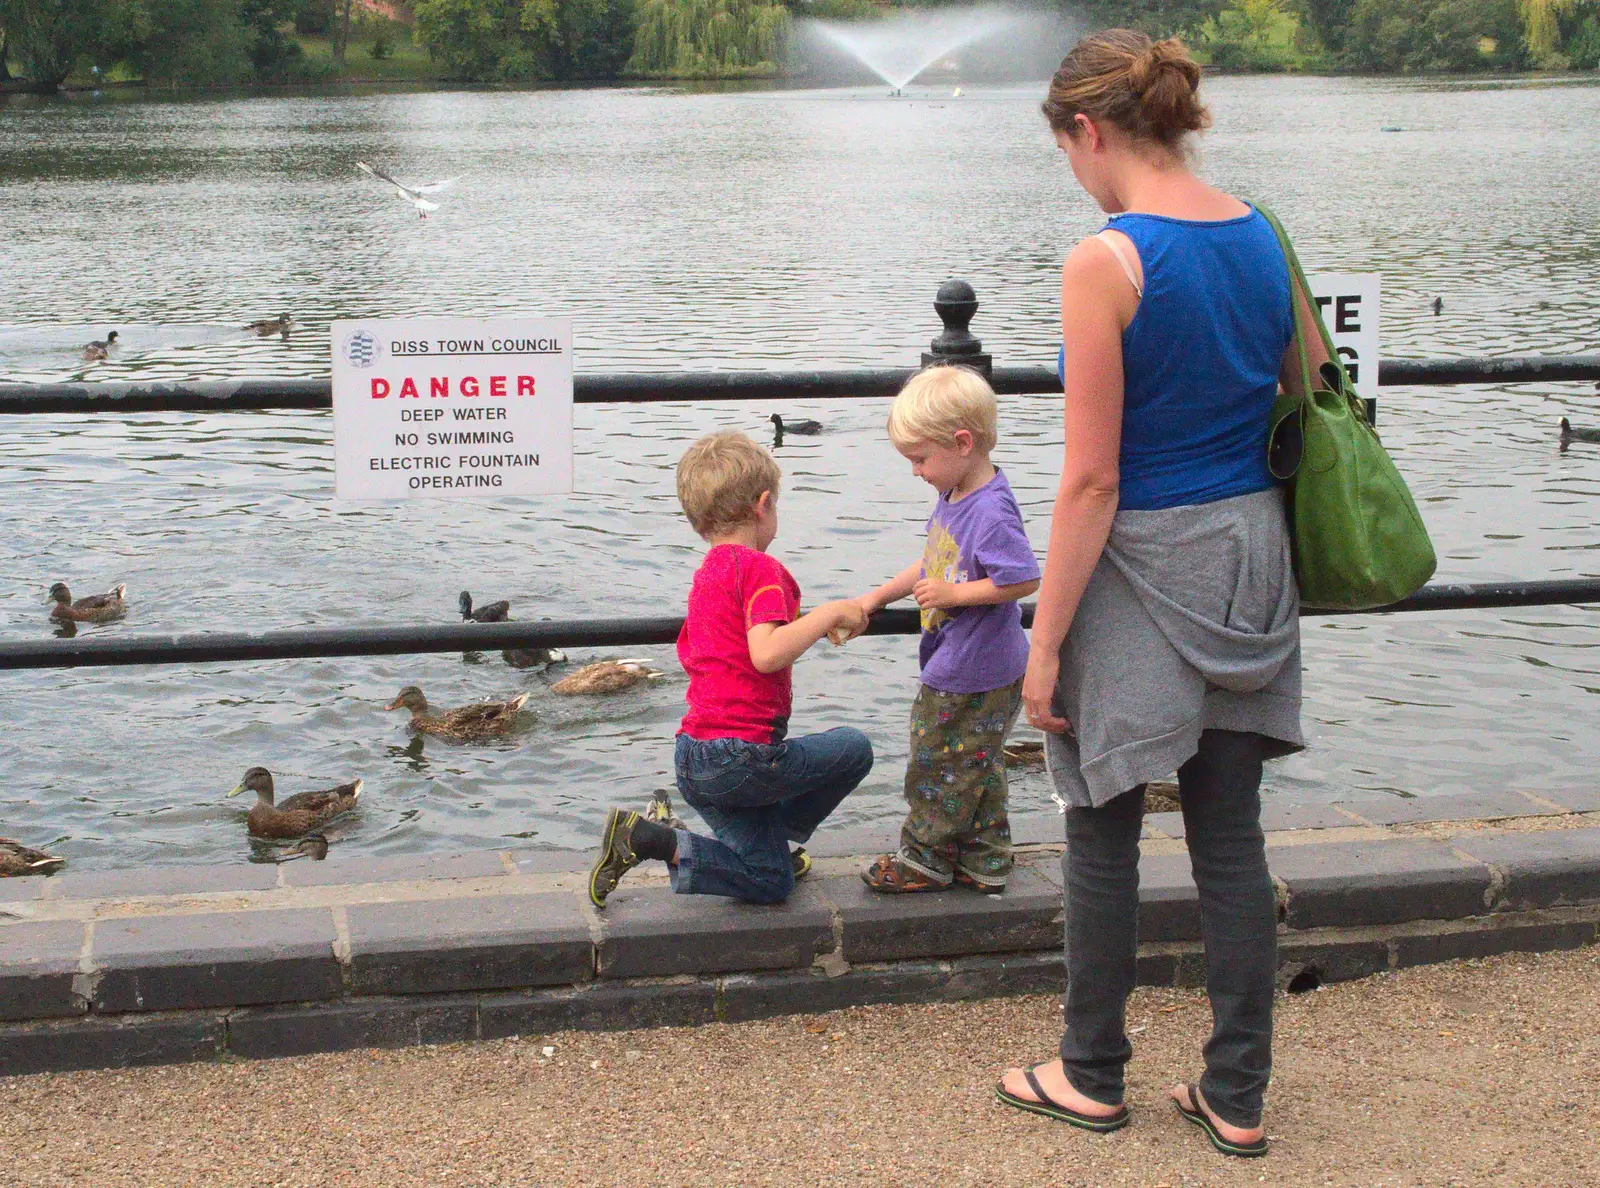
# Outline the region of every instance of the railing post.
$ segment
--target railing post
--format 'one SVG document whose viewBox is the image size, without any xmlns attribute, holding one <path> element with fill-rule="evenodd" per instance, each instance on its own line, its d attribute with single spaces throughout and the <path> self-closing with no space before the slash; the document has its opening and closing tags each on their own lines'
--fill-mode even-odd
<svg viewBox="0 0 1600 1188">
<path fill-rule="evenodd" d="M 968 326 L 980 307 L 972 285 L 960 280 L 951 280 L 940 285 L 933 305 L 945 329 L 930 342 L 930 350 L 921 355 L 922 366 L 949 364 L 969 367 L 987 378 L 992 375 L 993 363 L 992 356 L 982 351 L 981 341 L 970 333 Z"/>
</svg>

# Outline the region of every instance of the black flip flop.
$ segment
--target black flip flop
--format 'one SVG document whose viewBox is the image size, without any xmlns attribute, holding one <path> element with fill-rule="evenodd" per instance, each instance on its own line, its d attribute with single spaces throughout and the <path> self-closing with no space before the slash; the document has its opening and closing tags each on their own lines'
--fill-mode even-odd
<svg viewBox="0 0 1600 1188">
<path fill-rule="evenodd" d="M 1177 1098 L 1173 1098 L 1174 1104 L 1183 1117 L 1198 1126 L 1205 1132 L 1213 1146 L 1221 1153 L 1238 1158 L 1254 1158 L 1266 1155 L 1269 1149 L 1265 1136 L 1252 1144 L 1236 1144 L 1224 1138 L 1217 1129 L 1215 1123 L 1200 1107 L 1200 1100 L 1196 1086 L 1182 1082 L 1179 1087 L 1195 1108 L 1186 1108 Z"/>
<path fill-rule="evenodd" d="M 1126 1105 L 1119 1107 L 1116 1113 L 1103 1117 L 1084 1114 L 1070 1109 L 1056 1102 L 1045 1093 L 1035 1075 L 1035 1067 L 1024 1069 L 1025 1079 L 1038 1100 L 1031 1101 L 1012 1094 L 1005 1089 L 1003 1082 L 996 1085 L 996 1097 L 1002 1103 L 1097 1133 L 1108 1133 L 1128 1125 L 1129 1115 Z"/>
</svg>

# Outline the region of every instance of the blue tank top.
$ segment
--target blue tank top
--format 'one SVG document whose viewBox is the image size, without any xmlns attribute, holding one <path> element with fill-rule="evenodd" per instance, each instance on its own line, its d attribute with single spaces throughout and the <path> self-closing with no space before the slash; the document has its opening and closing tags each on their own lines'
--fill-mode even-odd
<svg viewBox="0 0 1600 1188">
<path fill-rule="evenodd" d="M 1132 321 L 1123 333 L 1124 404 L 1120 458 L 1120 509 L 1149 510 L 1205 503 L 1266 490 L 1276 484 L 1267 467 L 1267 433 L 1280 364 L 1294 333 L 1287 264 L 1269 222 L 1253 208 L 1250 214 L 1224 221 L 1193 221 L 1139 213 L 1116 215 L 1106 225 L 1132 240 L 1142 264 L 1144 292 Z"/>
</svg>

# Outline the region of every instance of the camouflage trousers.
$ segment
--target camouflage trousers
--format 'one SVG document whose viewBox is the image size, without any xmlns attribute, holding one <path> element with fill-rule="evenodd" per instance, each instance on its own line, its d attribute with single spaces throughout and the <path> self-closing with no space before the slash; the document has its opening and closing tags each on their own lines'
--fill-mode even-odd
<svg viewBox="0 0 1600 1188">
<path fill-rule="evenodd" d="M 1004 886 L 1013 864 L 1007 804 L 1007 779 L 1002 745 L 1020 710 L 1021 680 L 985 693 L 951 695 L 923 685 L 912 707 L 910 749 L 904 790 L 910 809 L 902 830 L 899 858 L 904 864 L 943 884 L 951 882 L 958 870 L 980 884 Z"/>
</svg>

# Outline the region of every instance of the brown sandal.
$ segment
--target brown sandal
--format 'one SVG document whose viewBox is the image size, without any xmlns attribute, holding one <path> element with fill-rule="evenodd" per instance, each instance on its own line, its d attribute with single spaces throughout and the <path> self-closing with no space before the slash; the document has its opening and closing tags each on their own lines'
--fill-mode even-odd
<svg viewBox="0 0 1600 1188">
<path fill-rule="evenodd" d="M 923 873 L 904 864 L 893 854 L 884 854 L 879 856 L 861 872 L 862 879 L 873 890 L 884 893 L 893 894 L 939 891 L 946 890 L 952 884 L 936 882 Z"/>
</svg>

